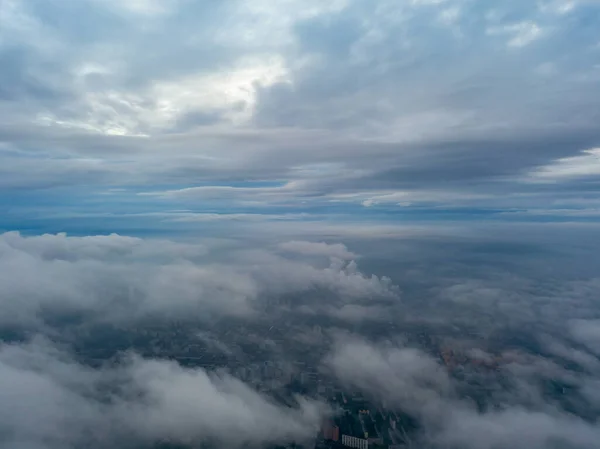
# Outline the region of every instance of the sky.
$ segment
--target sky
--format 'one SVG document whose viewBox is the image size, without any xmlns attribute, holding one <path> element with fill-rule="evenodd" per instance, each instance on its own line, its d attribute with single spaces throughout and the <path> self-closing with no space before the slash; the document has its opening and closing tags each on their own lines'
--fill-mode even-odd
<svg viewBox="0 0 600 449">
<path fill-rule="evenodd" d="M 242 448 L 310 441 L 324 419 L 334 413 L 322 399 L 299 396 L 293 404 L 282 404 L 225 370 L 215 372 L 130 350 L 101 367 L 83 363 L 76 349 L 99 327 L 144 332 L 147 326 L 180 323 L 200 329 L 195 338 L 225 354 L 243 356 L 221 339 L 222 333 L 289 323 L 293 341 L 320 355 L 319 370 L 374 402 L 406 411 L 419 420 L 418 444 L 427 449 L 592 449 L 600 439 L 600 124 L 600 1 L 591 0 L 0 0 L 0 446 L 10 449 L 140 448 L 164 441 Z M 498 360 L 505 385 L 488 378 L 494 408 L 477 409 L 437 357 L 405 338 L 416 329 L 435 335 L 479 361 Z M 247 340 L 268 348 L 273 361 L 293 364 L 277 341 L 248 333 Z M 372 329 L 397 324 L 397 335 L 380 339 Z M 559 400 L 548 394 L 548 384 L 569 389 Z M 312 322 L 324 328 L 315 338 Z"/>
<path fill-rule="evenodd" d="M 0 12 L 0 229 L 34 233 L 67 231 L 78 235 L 118 232 L 139 235 L 208 232 L 266 224 L 282 228 L 297 222 L 333 225 L 462 222 L 597 222 L 600 214 L 597 191 L 600 172 L 600 116 L 600 5 L 594 0 L 487 1 L 463 0 L 350 1 L 286 0 L 282 1 L 106 0 L 66 0 L 62 2 L 2 0 Z"/>
</svg>

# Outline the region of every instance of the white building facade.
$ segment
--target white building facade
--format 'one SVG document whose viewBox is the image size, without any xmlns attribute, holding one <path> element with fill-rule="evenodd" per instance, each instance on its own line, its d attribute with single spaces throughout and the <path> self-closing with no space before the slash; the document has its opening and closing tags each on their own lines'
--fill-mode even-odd
<svg viewBox="0 0 600 449">
<path fill-rule="evenodd" d="M 368 449 L 368 440 L 351 436 L 346 435 L 342 435 L 342 444 L 345 446 L 353 448 L 362 449 Z"/>
</svg>

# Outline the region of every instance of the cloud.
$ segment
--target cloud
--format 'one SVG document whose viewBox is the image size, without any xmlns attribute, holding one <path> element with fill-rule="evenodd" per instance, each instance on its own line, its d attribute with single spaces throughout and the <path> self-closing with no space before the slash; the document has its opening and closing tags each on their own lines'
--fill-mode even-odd
<svg viewBox="0 0 600 449">
<path fill-rule="evenodd" d="M 252 252 L 243 257 L 243 260 L 253 261 L 252 272 L 268 286 L 266 291 L 274 295 L 279 295 L 289 292 L 306 292 L 320 290 L 338 295 L 342 302 L 363 301 L 369 301 L 373 299 L 394 298 L 398 297 L 398 289 L 387 276 L 367 275 L 358 270 L 357 262 L 332 259 L 329 265 L 322 269 L 306 264 L 301 264 L 262 252 Z"/>
<path fill-rule="evenodd" d="M 571 335 L 578 341 L 584 344 L 592 351 L 597 354 L 600 354 L 600 320 L 573 320 L 569 322 L 569 327 Z"/>
<path fill-rule="evenodd" d="M 343 260 L 351 260 L 357 257 L 354 253 L 350 252 L 343 244 L 329 244 L 322 242 L 294 241 L 290 241 L 279 244 L 279 246 L 282 250 L 303 255 L 314 256 L 323 256 L 335 258 Z"/>
<path fill-rule="evenodd" d="M 427 355 L 417 350 L 409 348 L 401 349 L 390 347 L 378 348 L 359 338 L 352 339 L 344 338 L 338 342 L 326 363 L 343 383 L 350 387 L 357 388 L 374 396 L 379 402 L 404 409 L 410 412 L 414 412 L 436 406 L 441 394 L 450 392 L 451 384 L 442 367 Z"/>
<path fill-rule="evenodd" d="M 71 237 L 63 234 L 26 237 L 14 232 L 0 235 L 0 302 L 5 312 L 1 322 L 33 325 L 48 313 L 91 315 L 90 319 L 117 321 L 142 319 L 153 316 L 169 316 L 204 321 L 214 316 L 252 317 L 266 295 L 300 294 L 318 289 L 328 292 L 343 303 L 396 296 L 395 288 L 389 279 L 363 275 L 354 261 L 347 258 L 351 253 L 341 246 L 315 246 L 321 251 L 325 249 L 335 255 L 344 256 L 344 261 L 335 259 L 327 266 L 312 265 L 309 261 L 299 259 L 293 260 L 262 250 L 243 250 L 234 245 L 232 251 L 221 253 L 220 260 L 211 253 L 210 245 L 135 238 L 116 235 L 105 236 Z"/>
<path fill-rule="evenodd" d="M 1 84 L 12 88 L 0 90 L 0 178 L 0 202 L 19 190 L 24 197 L 10 208 L 15 220 L 1 223 L 4 229 L 16 229 L 14 222 L 43 223 L 57 232 L 68 222 L 28 215 L 30 205 L 53 202 L 57 208 L 98 209 L 114 215 L 127 200 L 150 212 L 184 209 L 199 213 L 220 213 L 212 206 L 228 209 L 243 205 L 249 221 L 272 205 L 285 205 L 289 214 L 316 212 L 327 219 L 347 213 L 347 202 L 337 203 L 338 198 L 361 197 L 360 203 L 379 206 L 351 212 L 381 222 L 376 210 L 408 207 L 424 216 L 438 207 L 530 208 L 552 195 L 567 196 L 564 190 L 529 182 L 531 178 L 568 182 L 572 195 L 591 195 L 590 180 L 597 175 L 581 150 L 599 145 L 595 113 L 597 77 L 589 51 L 596 44 L 587 28 L 598 2 L 494 2 L 487 4 L 457 0 L 441 2 L 383 2 L 373 9 L 359 1 L 313 2 L 285 1 L 275 5 L 262 1 L 203 2 L 138 0 L 124 5 L 113 1 L 50 2 L 10 0 L 2 3 L 0 41 Z M 124 187 L 118 199 L 89 203 L 86 194 Z M 156 224 L 161 219 L 147 214 L 143 225 Z M 540 67 L 551 69 L 540 82 Z M 405 192 L 417 200 L 401 199 Z"/>
<path fill-rule="evenodd" d="M 104 236 L 93 236 L 75 237 L 62 233 L 54 235 L 47 234 L 39 236 L 24 237 L 19 232 L 10 232 L 2 235 L 5 251 L 12 249 L 34 255 L 44 260 L 58 260 L 73 261 L 87 259 L 110 260 L 115 257 L 130 261 L 146 261 L 158 258 L 192 258 L 201 256 L 207 253 L 208 249 L 204 245 L 196 243 L 181 243 L 165 240 L 158 240 L 148 241 L 141 238 L 122 236 L 115 234 Z"/>
<path fill-rule="evenodd" d="M 419 418 L 416 442 L 425 447 L 505 448 L 594 447 L 598 441 L 598 290 L 599 79 L 598 60 L 599 1 L 445 0 L 331 0 L 163 0 L 0 0 L 0 332 L 21 343 L 0 346 L 0 447 L 48 449 L 88 446 L 105 447 L 121 442 L 150 446 L 165 439 L 230 447 L 278 444 L 310 437 L 322 414 L 320 405 L 304 400 L 286 409 L 227 374 L 182 368 L 173 363 L 134 356 L 94 370 L 47 342 L 24 343 L 33 333 L 76 345 L 97 327 L 124 331 L 153 323 L 177 322 L 190 327 L 193 342 L 244 361 L 245 351 L 218 335 L 231 330 L 277 359 L 289 357 L 284 343 L 253 329 L 282 325 L 305 350 L 329 354 L 322 364 L 345 386 Z M 447 344 L 478 362 L 448 370 L 437 355 Z M 332 338 L 323 325 L 374 334 Z M 489 386 L 480 402 L 468 397 L 470 380 Z M 419 342 L 430 336 L 432 348 L 418 346 L 412 339 L 415 327 Z"/>
<path fill-rule="evenodd" d="M 333 317 L 352 323 L 358 323 L 366 321 L 379 321 L 390 320 L 390 309 L 386 307 L 374 305 L 375 306 L 365 306 L 357 304 L 347 304 L 339 308 L 331 308 L 325 311 L 325 313 Z"/>
<path fill-rule="evenodd" d="M 308 216 L 304 214 L 234 214 L 198 213 L 174 213 L 172 214 L 164 214 L 167 221 L 180 222 L 191 222 L 189 223 L 199 222 L 234 221 L 251 222 L 280 221 L 297 220 Z"/>
<path fill-rule="evenodd" d="M 97 1 L 99 5 L 113 10 L 117 12 L 130 13 L 144 17 L 151 17 L 162 16 L 169 13 L 176 7 L 180 0 L 168 0 L 164 1 L 154 0 L 133 0 L 126 3 L 110 0 L 107 1 L 103 0 L 92 0 Z"/>
<path fill-rule="evenodd" d="M 32 447 L 47 449 L 80 447 L 126 447 L 130 444 L 151 444 L 162 441 L 181 443 L 211 442 L 229 447 L 307 441 L 315 436 L 325 411 L 320 404 L 300 399 L 295 408 L 281 406 L 226 373 L 209 373 L 201 369 L 186 369 L 172 362 L 143 359 L 132 355 L 117 366 L 93 369 L 75 362 L 69 355 L 42 341 L 35 341 L 28 344 L 0 345 L 0 391 L 1 405 L 0 444 L 9 448 Z"/>
<path fill-rule="evenodd" d="M 565 414 L 556 416 L 551 413 L 535 412 L 528 411 L 517 408 L 485 415 L 479 415 L 469 412 L 458 410 L 448 423 L 447 429 L 438 436 L 437 442 L 441 444 L 456 444 L 467 448 L 488 449 L 497 447 L 536 448 L 541 449 L 553 445 L 563 445 L 567 447 L 593 447 L 595 441 L 598 437 L 598 430 L 595 426 Z"/>
<path fill-rule="evenodd" d="M 411 227 L 372 228 L 368 225 L 283 224 L 278 233 L 261 221 L 262 234 L 250 228 L 246 237 L 239 228 L 226 239 L 181 236 L 178 241 L 117 235 L 76 237 L 63 234 L 28 237 L 14 232 L 0 237 L 0 304 L 2 308 L 2 332 L 21 325 L 26 331 L 18 336 L 40 333 L 78 345 L 99 322 L 128 335 L 131 328 L 145 330 L 145 316 L 158 323 L 173 319 L 191 328 L 190 340 L 244 362 L 255 355 L 240 349 L 246 344 L 260 347 L 270 360 L 285 361 L 296 354 L 285 346 L 289 338 L 310 354 L 327 354 L 322 364 L 347 391 L 361 391 L 373 402 L 411 415 L 420 425 L 409 437 L 417 447 L 517 448 L 594 447 L 598 434 L 594 421 L 600 403 L 595 393 L 600 367 L 595 351 L 594 328 L 597 316 L 597 226 L 593 224 L 478 224 L 468 227 Z M 6 371 L 6 382 L 0 376 L 0 405 L 21 398 L 22 404 L 43 409 L 36 400 L 69 405 L 69 412 L 33 415 L 45 424 L 30 432 L 19 408 L 1 409 L 18 440 L 12 446 L 77 447 L 82 438 L 101 447 L 113 444 L 112 436 L 142 446 L 169 438 L 182 443 L 207 439 L 224 446 L 274 444 L 290 439 L 302 439 L 322 415 L 318 404 L 301 400 L 289 410 L 262 396 L 268 407 L 230 376 L 182 368 L 173 363 L 132 357 L 101 368 L 89 368 L 46 343 L 4 345 L 0 351 L 0 372 Z M 221 436 L 224 425 L 207 414 L 205 397 L 211 399 L 216 416 L 237 421 L 236 436 Z M 438 348 L 450 346 L 461 360 L 454 368 L 443 365 Z M 281 414 L 285 421 L 264 422 L 260 417 L 246 418 L 245 409 Z M 12 386 L 32 375 L 40 376 L 27 388 L 40 394 L 32 397 Z M 221 339 L 220 331 L 240 334 L 244 345 Z M 344 334 L 330 339 L 334 327 L 362 332 L 363 336 Z M 44 393 L 45 384 L 59 385 L 58 393 Z M 302 423 L 297 427 L 287 425 L 289 419 Z M 225 404 L 239 406 L 230 413 Z M 266 336 L 255 329 L 270 329 Z"/>
<path fill-rule="evenodd" d="M 86 95 L 82 106 L 93 113 L 84 121 L 71 120 L 67 121 L 51 115 L 44 115 L 41 119 L 44 124 L 89 130 L 111 135 L 130 135 L 147 136 L 149 131 L 155 133 L 160 130 L 173 129 L 184 120 L 205 117 L 211 122 L 225 120 L 236 124 L 245 122 L 251 117 L 256 106 L 256 90 L 278 83 L 289 82 L 284 62 L 277 55 L 271 56 L 255 57 L 237 62 L 235 66 L 221 72 L 188 74 L 180 79 L 154 82 L 145 91 L 133 93 L 114 91 L 94 92 Z M 102 75 L 101 71 L 95 70 L 95 74 Z M 88 68 L 85 76 L 91 75 Z"/>
<path fill-rule="evenodd" d="M 600 175 L 600 149 L 590 149 L 582 152 L 583 154 L 571 157 L 558 159 L 547 165 L 538 168 L 531 173 L 532 181 L 539 182 L 557 182 L 567 180 L 571 178 L 579 178 L 592 177 Z"/>
<path fill-rule="evenodd" d="M 516 24 L 506 25 L 500 28 L 493 27 L 487 30 L 487 33 L 491 35 L 506 34 L 511 36 L 507 44 L 510 47 L 524 47 L 532 43 L 543 36 L 543 31 L 535 22 L 521 22 Z"/>
<path fill-rule="evenodd" d="M 449 376 L 437 360 L 417 349 L 395 346 L 391 344 L 374 345 L 363 340 L 345 338 L 339 342 L 325 363 L 347 387 L 357 388 L 387 407 L 399 409 L 418 418 L 423 427 L 416 443 L 438 447 L 456 446 L 477 449 L 489 449 L 502 447 L 529 448 L 541 449 L 554 445 L 562 447 L 593 447 L 600 433 L 594 424 L 558 409 L 552 403 L 536 400 L 528 401 L 527 394 L 537 388 L 531 378 L 527 379 L 517 370 L 503 373 L 512 382 L 523 385 L 502 398 L 495 398 L 496 405 L 482 412 L 467 398 L 457 396 L 458 380 Z M 487 378 L 486 387 L 492 388 L 493 379 Z M 528 364 L 529 369 L 536 364 Z"/>
<path fill-rule="evenodd" d="M 281 186 L 267 187 L 248 186 L 244 187 L 224 186 L 210 186 L 192 187 L 181 189 L 167 191 L 151 192 L 142 192 L 138 195 L 145 196 L 157 196 L 163 198 L 188 198 L 217 199 L 221 200 L 232 199 L 249 203 L 263 201 L 275 201 L 288 198 L 294 194 L 302 186 L 295 183 L 291 182 Z"/>
</svg>

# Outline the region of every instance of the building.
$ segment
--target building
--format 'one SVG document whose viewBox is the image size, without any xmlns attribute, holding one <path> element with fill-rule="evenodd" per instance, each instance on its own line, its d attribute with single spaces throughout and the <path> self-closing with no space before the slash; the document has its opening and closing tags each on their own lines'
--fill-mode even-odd
<svg viewBox="0 0 600 449">
<path fill-rule="evenodd" d="M 345 446 L 353 448 L 362 449 L 368 449 L 368 440 L 347 435 L 342 435 L 342 444 Z"/>
<path fill-rule="evenodd" d="M 339 427 L 338 427 L 331 422 L 326 422 L 323 426 L 323 436 L 325 440 L 330 440 L 335 442 L 339 441 Z"/>
</svg>

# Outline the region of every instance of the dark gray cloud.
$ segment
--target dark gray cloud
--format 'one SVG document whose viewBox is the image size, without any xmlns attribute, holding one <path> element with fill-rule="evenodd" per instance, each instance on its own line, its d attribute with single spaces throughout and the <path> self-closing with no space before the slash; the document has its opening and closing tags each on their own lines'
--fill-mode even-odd
<svg viewBox="0 0 600 449">
<path fill-rule="evenodd" d="M 541 205 L 555 217 L 573 216 L 568 209 L 584 210 L 590 218 L 591 202 L 560 209 L 548 197 L 589 199 L 597 190 L 597 163 L 587 176 L 579 170 L 555 171 L 556 160 L 583 155 L 600 144 L 597 126 L 597 3 L 584 1 L 568 2 L 545 1 L 525 6 L 517 1 L 483 4 L 460 0 L 440 2 L 383 2 L 375 6 L 353 1 L 319 2 L 290 1 L 284 6 L 262 2 L 137 1 L 130 6 L 92 0 L 54 4 L 13 0 L 4 2 L 0 13 L 2 77 L 0 113 L 6 126 L 0 131 L 3 191 L 82 186 L 101 191 L 116 186 L 134 186 L 137 191 L 219 185 L 258 181 L 289 185 L 277 200 L 289 206 L 332 204 L 370 205 L 396 210 L 400 207 L 463 207 L 538 210 Z M 264 209 L 274 199 L 259 195 L 251 202 L 238 190 L 220 204 Z M 162 210 L 173 205 L 173 197 L 153 206 Z M 112 212 L 115 204 L 106 200 L 104 208 Z"/>
</svg>

